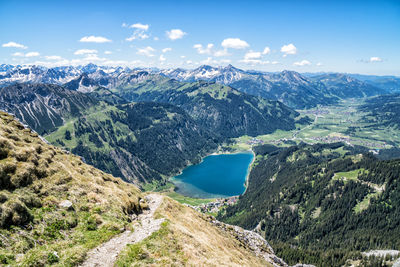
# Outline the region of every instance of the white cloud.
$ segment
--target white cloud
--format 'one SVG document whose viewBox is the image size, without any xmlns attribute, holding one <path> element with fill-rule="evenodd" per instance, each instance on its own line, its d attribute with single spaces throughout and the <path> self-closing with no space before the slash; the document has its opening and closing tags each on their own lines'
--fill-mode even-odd
<svg viewBox="0 0 400 267">
<path fill-rule="evenodd" d="M 226 64 L 231 62 L 231 60 L 227 59 L 216 60 L 211 57 L 208 57 L 208 58 L 200 62 L 201 64 L 212 65 L 217 65 Z"/>
<path fill-rule="evenodd" d="M 183 36 L 187 34 L 188 33 L 184 32 L 180 29 L 171 29 L 170 31 L 166 31 L 166 33 L 167 37 L 171 40 L 175 40 L 183 38 Z"/>
<path fill-rule="evenodd" d="M 160 39 L 158 37 L 154 37 L 153 39 L 154 41 L 158 41 Z"/>
<path fill-rule="evenodd" d="M 92 54 L 96 54 L 98 51 L 94 49 L 82 49 L 75 51 L 74 54 L 77 55 Z"/>
<path fill-rule="evenodd" d="M 108 55 L 112 54 L 112 51 L 104 51 L 104 54 Z"/>
<path fill-rule="evenodd" d="M 216 57 L 221 57 L 230 55 L 227 50 L 228 49 L 222 49 L 224 50 L 219 50 L 214 52 L 213 55 Z"/>
<path fill-rule="evenodd" d="M 93 36 L 87 36 L 83 37 L 78 41 L 82 42 L 86 42 L 101 43 L 105 43 L 110 42 L 112 41 L 104 37 L 100 36 L 95 36 L 91 35 Z"/>
<path fill-rule="evenodd" d="M 373 63 L 374 62 L 382 62 L 383 60 L 379 57 L 371 57 L 369 60 L 369 62 Z"/>
<path fill-rule="evenodd" d="M 265 55 L 270 53 L 271 51 L 269 47 L 265 47 L 262 53 L 263 54 Z"/>
<path fill-rule="evenodd" d="M 200 44 L 196 44 L 192 47 L 196 49 L 199 54 L 210 54 L 208 55 L 212 54 L 212 48 L 215 46 L 211 43 L 209 43 L 206 47 L 202 47 L 204 46 Z"/>
<path fill-rule="evenodd" d="M 244 57 L 244 60 L 259 59 L 260 59 L 262 55 L 261 56 L 261 52 L 250 51 L 246 53 Z"/>
<path fill-rule="evenodd" d="M 143 40 L 149 38 L 150 36 L 143 31 L 139 30 L 138 30 L 134 32 L 131 37 L 126 38 L 126 41 L 141 40 Z"/>
<path fill-rule="evenodd" d="M 282 46 L 280 51 L 285 54 L 284 55 L 284 56 L 289 55 L 293 55 L 297 53 L 297 49 L 292 43 L 287 45 Z"/>
<path fill-rule="evenodd" d="M 238 62 L 244 63 L 250 65 L 265 65 L 271 63 L 268 61 L 263 61 L 259 59 L 246 59 L 246 58 L 241 60 Z"/>
<path fill-rule="evenodd" d="M 200 44 L 196 44 L 192 47 L 196 49 L 199 54 L 204 54 L 211 55 L 217 57 L 219 57 L 228 56 L 229 54 L 227 50 L 227 49 L 220 50 L 216 51 L 213 50 L 214 46 L 214 44 L 210 43 L 205 47 L 202 47 L 204 46 Z"/>
<path fill-rule="evenodd" d="M 276 64 L 280 64 L 280 62 L 276 61 L 272 61 L 271 64 L 276 65 Z"/>
<path fill-rule="evenodd" d="M 162 52 L 164 53 L 172 51 L 172 48 L 166 48 L 162 49 Z"/>
<path fill-rule="evenodd" d="M 126 41 L 141 40 L 147 39 L 151 36 L 145 32 L 147 32 L 150 26 L 148 24 L 136 23 L 129 26 L 129 28 L 131 28 L 136 29 L 130 37 L 126 38 Z"/>
<path fill-rule="evenodd" d="M 2 44 L 2 47 L 9 47 L 16 48 L 27 49 L 27 46 L 25 46 L 21 44 L 14 42 L 10 42 Z"/>
<path fill-rule="evenodd" d="M 223 59 L 219 60 L 219 63 L 222 64 L 226 64 L 231 63 L 231 60 L 229 59 Z"/>
<path fill-rule="evenodd" d="M 307 60 L 303 60 L 299 62 L 294 62 L 293 65 L 296 66 L 304 66 L 311 65 L 311 62 Z"/>
<path fill-rule="evenodd" d="M 167 59 L 163 56 L 165 55 L 160 55 L 159 60 L 162 62 L 166 60 Z"/>
<path fill-rule="evenodd" d="M 99 58 L 97 54 L 89 54 L 84 58 L 83 59 L 83 60 L 88 62 L 99 61 L 105 61 L 108 59 L 104 58 Z"/>
<path fill-rule="evenodd" d="M 20 52 L 16 52 L 12 54 L 12 56 L 21 57 L 25 56 L 23 55 L 25 54 Z"/>
<path fill-rule="evenodd" d="M 153 51 L 154 53 L 155 49 L 149 46 L 148 46 L 144 48 L 139 48 L 137 52 L 138 55 L 144 55 L 142 56 L 152 57 L 154 56 Z"/>
<path fill-rule="evenodd" d="M 183 55 L 181 55 L 181 56 L 179 57 L 183 59 L 187 57 Z"/>
<path fill-rule="evenodd" d="M 147 31 L 149 29 L 149 25 L 147 24 L 136 23 L 131 25 L 130 24 L 129 28 L 134 28 L 139 29 L 145 31 Z"/>
<path fill-rule="evenodd" d="M 315 65 L 320 66 L 324 65 L 320 62 L 319 62 Z"/>
<path fill-rule="evenodd" d="M 36 57 L 40 55 L 40 53 L 36 52 L 29 52 L 25 54 L 25 57 Z"/>
<path fill-rule="evenodd" d="M 44 57 L 48 60 L 62 60 L 63 58 L 59 56 L 54 55 L 52 56 L 46 56 Z"/>
<path fill-rule="evenodd" d="M 249 47 L 249 44 L 245 41 L 238 38 L 227 38 L 222 41 L 221 46 L 225 48 L 242 49 Z"/>
</svg>

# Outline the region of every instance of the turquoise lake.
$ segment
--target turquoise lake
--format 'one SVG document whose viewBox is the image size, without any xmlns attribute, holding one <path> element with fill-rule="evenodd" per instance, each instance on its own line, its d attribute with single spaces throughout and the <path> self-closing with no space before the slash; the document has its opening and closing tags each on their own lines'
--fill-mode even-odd
<svg viewBox="0 0 400 267">
<path fill-rule="evenodd" d="M 245 182 L 248 174 L 249 166 L 254 157 L 252 153 L 239 153 L 235 154 L 231 154 L 213 155 L 205 157 L 202 162 L 196 165 L 192 165 L 184 169 L 181 174 L 171 179 L 171 180 L 177 187 L 175 191 L 186 196 L 198 198 L 213 198 L 233 196 L 242 194 L 245 190 Z"/>
</svg>

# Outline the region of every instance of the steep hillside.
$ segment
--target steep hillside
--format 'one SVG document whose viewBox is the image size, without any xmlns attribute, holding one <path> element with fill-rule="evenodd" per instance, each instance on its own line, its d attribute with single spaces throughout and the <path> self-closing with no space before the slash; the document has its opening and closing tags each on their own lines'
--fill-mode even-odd
<svg viewBox="0 0 400 267">
<path fill-rule="evenodd" d="M 190 163 L 199 162 L 202 156 L 216 148 L 217 139 L 211 134 L 200 127 L 181 109 L 168 104 L 152 103 L 134 103 L 118 106 L 114 106 L 103 103 L 92 112 L 88 113 L 84 116 L 71 120 L 46 137 L 53 144 L 64 147 L 76 154 L 84 157 L 87 162 L 102 170 L 124 178 L 125 180 L 135 183 L 146 183 L 154 180 L 166 182 L 162 179 L 177 172 Z"/>
<path fill-rule="evenodd" d="M 367 115 L 362 119 L 365 121 L 373 124 L 373 127 L 393 127 L 399 130 L 400 126 L 400 94 L 393 94 L 389 95 L 378 96 L 373 98 L 368 99 L 365 104 L 361 105 L 359 108 L 360 111 L 367 112 Z"/>
<path fill-rule="evenodd" d="M 288 266 L 282 260 L 275 256 L 273 250 L 265 240 L 253 232 L 246 231 L 239 227 L 226 225 L 217 221 L 213 218 L 197 212 L 191 208 L 182 205 L 171 199 L 165 197 L 163 203 L 157 211 L 155 217 L 165 219 L 159 231 L 146 240 L 133 245 L 129 245 L 120 255 L 116 263 L 116 266 L 206 266 Z"/>
<path fill-rule="evenodd" d="M 125 183 L 86 164 L 79 157 L 64 152 L 60 149 L 44 143 L 36 134 L 25 128 L 10 115 L 0 112 L 0 216 L 0 263 L 15 265 L 15 261 L 24 266 L 41 266 L 58 262 L 62 265 L 72 265 L 82 260 L 88 250 L 107 240 L 112 236 L 118 234 L 131 219 L 131 215 L 140 212 L 141 208 L 139 204 L 141 193 L 135 186 Z"/>
<path fill-rule="evenodd" d="M 166 176 L 172 175 L 188 164 L 198 162 L 202 156 L 216 148 L 220 139 L 206 131 L 181 109 L 168 104 L 144 103 L 140 104 L 118 105 L 127 101 L 104 88 L 99 88 L 90 93 L 85 93 L 69 90 L 61 86 L 41 84 L 13 84 L 0 90 L 0 108 L 14 114 L 24 123 L 28 125 L 41 134 L 45 134 L 46 138 L 55 145 L 63 147 L 84 158 L 89 163 L 102 170 L 135 183 L 145 183 L 154 180 L 161 181 Z"/>
<path fill-rule="evenodd" d="M 258 160 L 251 171 L 248 187 L 245 194 L 239 198 L 238 204 L 230 207 L 219 217 L 225 221 L 252 229 L 256 227 L 272 244 L 279 256 L 289 263 L 306 262 L 322 266 L 343 266 L 348 258 L 356 258 L 360 256 L 360 252 L 375 249 L 397 249 L 400 245 L 400 229 L 396 226 L 400 224 L 399 208 L 400 164 L 400 160 L 380 161 L 368 154 L 357 154 L 351 155 L 350 150 L 339 143 L 327 145 L 301 145 L 282 150 L 270 149 L 258 149 Z"/>
<path fill-rule="evenodd" d="M 260 98 L 242 93 L 230 87 L 215 83 L 202 82 L 188 83 L 183 83 L 158 75 L 154 75 L 145 81 L 136 84 L 115 89 L 115 93 L 130 101 L 151 101 L 174 104 L 184 109 L 198 124 L 212 132 L 218 134 L 224 138 L 237 137 L 243 135 L 249 135 L 253 136 L 263 134 L 270 133 L 277 129 L 289 130 L 294 128 L 294 118 L 298 114 L 279 102 L 275 101 L 270 101 Z"/>
<path fill-rule="evenodd" d="M 256 234 L 239 228 L 218 223 L 214 218 L 203 215 L 166 197 L 158 196 L 162 205 L 149 215 L 145 215 L 152 206 L 144 195 L 134 186 L 84 163 L 80 158 L 43 142 L 37 134 L 26 128 L 7 113 L 0 112 L 0 264 L 7 266 L 76 266 L 84 262 L 104 244 L 117 240 L 123 251 L 115 255 L 106 251 L 104 257 L 117 260 L 116 266 L 150 265 L 155 266 L 177 265 L 260 266 L 287 266 L 283 261 L 276 257 L 267 242 Z M 162 220 L 161 229 L 151 229 L 151 233 L 142 233 L 150 236 L 130 244 L 124 242 L 125 238 L 134 236 L 135 231 L 140 231 L 152 220 Z"/>
<path fill-rule="evenodd" d="M 329 94 L 342 98 L 360 98 L 382 94 L 388 93 L 386 90 L 367 83 L 361 81 L 344 74 L 326 74 L 315 76 L 310 79 L 317 81 L 325 85 L 327 90 Z"/>
<path fill-rule="evenodd" d="M 98 101 L 84 94 L 72 91 L 56 85 L 42 84 L 15 84 L 0 89 L 0 109 L 13 114 L 40 134 L 48 133 L 53 131 L 64 123 L 65 120 L 72 117 L 81 116 L 85 110 L 98 104 Z"/>
</svg>

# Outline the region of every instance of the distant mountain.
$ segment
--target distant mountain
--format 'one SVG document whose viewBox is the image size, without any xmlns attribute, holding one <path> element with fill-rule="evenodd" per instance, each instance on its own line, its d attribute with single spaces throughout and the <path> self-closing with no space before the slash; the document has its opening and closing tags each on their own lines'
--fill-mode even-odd
<svg viewBox="0 0 400 267">
<path fill-rule="evenodd" d="M 174 104 L 184 109 L 198 124 L 212 132 L 220 135 L 224 138 L 235 137 L 243 135 L 249 135 L 253 136 L 270 133 L 277 129 L 289 130 L 294 128 L 294 118 L 298 114 L 278 101 L 268 100 L 246 94 L 227 86 L 212 82 L 202 82 L 184 83 L 158 75 L 150 75 L 147 80 L 128 86 L 119 87 L 113 90 L 115 93 L 129 101 L 151 101 Z"/>
<path fill-rule="evenodd" d="M 0 88 L 15 83 L 42 83 L 64 85 L 69 89 L 84 92 L 90 92 L 99 87 L 110 89 L 127 86 L 147 79 L 147 76 L 160 74 L 179 81 L 188 82 L 203 81 L 214 82 L 227 85 L 246 93 L 273 100 L 278 100 L 293 108 L 300 109 L 309 108 L 318 105 L 327 105 L 335 103 L 341 98 L 370 96 L 390 92 L 396 92 L 400 90 L 400 78 L 392 76 L 367 76 L 363 75 L 330 73 L 326 74 L 313 74 L 307 73 L 303 75 L 293 71 L 285 71 L 277 73 L 271 73 L 254 70 L 242 70 L 230 65 L 223 67 L 214 67 L 206 65 L 190 70 L 179 68 L 175 69 L 161 70 L 156 68 L 148 69 L 134 69 L 118 67 L 99 66 L 91 63 L 84 66 L 68 66 L 49 68 L 41 66 L 14 66 L 4 64 L 0 66 Z"/>
<path fill-rule="evenodd" d="M 331 74 L 326 74 L 314 76 L 310 78 L 310 79 L 321 83 L 325 85 L 327 92 L 332 95 L 342 98 L 359 98 L 366 97 L 383 94 L 387 93 L 387 90 L 383 89 L 362 81 L 356 79 L 348 75 L 342 74 L 335 73 Z"/>
<path fill-rule="evenodd" d="M 368 251 L 376 249 L 392 249 L 399 246 L 400 224 L 400 175 L 400 160 L 381 161 L 368 154 L 360 154 L 362 150 L 337 143 L 336 144 L 300 145 L 282 149 L 268 145 L 256 147 L 257 159 L 251 171 L 247 189 L 236 205 L 230 206 L 218 216 L 225 222 L 242 226 L 249 229 L 255 229 L 269 240 L 279 256 L 289 264 L 300 262 L 306 262 L 320 266 L 342 266 L 350 259 L 361 259 L 361 251 Z"/>
<path fill-rule="evenodd" d="M 390 93 L 399 93 L 400 91 L 400 77 L 392 76 L 383 76 L 367 75 L 353 74 L 349 74 L 350 76 L 375 86 L 386 90 Z"/>
<path fill-rule="evenodd" d="M 135 70 L 123 71 L 119 72 L 107 73 L 100 69 L 90 73 L 84 73 L 68 82 L 62 85 L 69 89 L 78 91 L 86 93 L 94 91 L 96 88 L 103 87 L 110 89 L 117 87 L 125 87 L 130 85 L 135 84 L 144 80 L 151 74 L 144 70 Z"/>
<path fill-rule="evenodd" d="M 106 81 L 111 78 L 117 76 L 121 73 L 127 73 L 132 71 L 128 68 L 116 67 L 98 66 L 94 64 L 90 64 L 83 66 L 68 66 L 49 68 L 37 65 L 23 66 L 15 66 L 2 64 L 0 67 L 0 87 L 9 85 L 15 83 L 39 83 L 54 84 L 61 85 L 70 82 L 75 79 L 79 79 L 78 85 L 83 78 L 83 85 L 88 82 L 86 79 L 90 78 L 96 81 L 96 84 L 100 86 L 105 86 L 107 85 Z M 78 90 L 76 84 L 71 84 L 73 90 Z"/>
<path fill-rule="evenodd" d="M 318 104 L 335 104 L 336 98 L 325 94 L 324 86 L 318 82 L 314 82 L 296 72 L 290 71 L 284 71 L 280 73 L 269 73 L 253 71 L 246 71 L 238 69 L 229 64 L 227 67 L 213 67 L 204 65 L 192 70 L 185 70 L 179 69 L 162 71 L 163 75 L 182 81 L 200 81 L 198 80 L 211 81 L 228 85 L 243 92 L 264 98 L 278 100 L 293 108 L 307 108 L 312 107 Z"/>
<path fill-rule="evenodd" d="M 0 73 L 0 86 L 4 86 L 9 85 L 15 83 L 40 83 L 57 84 L 61 84 L 69 81 L 75 77 L 79 76 L 80 72 L 77 68 L 73 67 L 57 68 L 47 68 L 40 66 L 33 65 L 31 66 L 21 66 L 9 67 L 4 71 Z"/>
<path fill-rule="evenodd" d="M 69 118 L 81 116 L 88 109 L 98 104 L 97 100 L 84 94 L 72 91 L 56 85 L 46 84 L 14 84 L 0 89 L 0 109 L 13 114 L 40 134 L 48 133 L 53 131 L 64 123 Z"/>
</svg>

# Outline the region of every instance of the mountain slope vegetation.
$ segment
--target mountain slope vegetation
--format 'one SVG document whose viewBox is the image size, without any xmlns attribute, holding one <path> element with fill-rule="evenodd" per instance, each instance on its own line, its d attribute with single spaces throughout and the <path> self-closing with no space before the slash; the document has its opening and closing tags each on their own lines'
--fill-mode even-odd
<svg viewBox="0 0 400 267">
<path fill-rule="evenodd" d="M 66 148 L 78 155 L 84 157 L 86 161 L 101 169 L 131 182 L 144 184 L 156 180 L 165 182 L 164 178 L 177 172 L 190 163 L 200 162 L 201 156 L 216 148 L 217 140 L 211 134 L 203 130 L 181 109 L 168 104 L 146 103 L 134 103 L 118 106 L 110 106 L 104 103 L 96 111 L 67 123 L 45 138 L 51 142 Z"/>
<path fill-rule="evenodd" d="M 383 95 L 368 99 L 364 104 L 359 107 L 359 110 L 367 113 L 368 114 L 362 119 L 367 122 L 372 123 L 372 127 L 393 127 L 396 129 L 400 129 L 400 94 L 391 94 L 389 95 Z"/>
<path fill-rule="evenodd" d="M 400 222 L 399 201 L 400 171 L 400 160 L 380 161 L 369 154 L 356 154 L 353 148 L 348 148 L 339 143 L 326 145 L 300 145 L 281 150 L 276 148 L 265 147 L 257 150 L 259 160 L 251 170 L 248 187 L 244 195 L 240 197 L 238 204 L 230 207 L 219 217 L 224 221 L 252 229 L 256 227 L 270 241 L 280 256 L 290 264 L 298 262 L 307 262 L 322 266 L 343 266 L 348 258 L 359 257 L 359 252 L 374 249 L 396 249 L 400 245 L 398 237 L 400 234 L 398 226 Z"/>
<path fill-rule="evenodd" d="M 158 75 L 153 75 L 148 79 L 139 83 L 127 86 L 119 87 L 113 90 L 115 93 L 129 101 L 151 101 L 174 104 L 182 108 L 202 127 L 225 138 L 237 137 L 244 135 L 249 135 L 254 136 L 262 134 L 270 133 L 277 129 L 289 130 L 294 128 L 294 118 L 299 114 L 277 101 L 267 100 L 242 93 L 230 87 L 215 83 L 203 82 L 183 83 Z"/>
<path fill-rule="evenodd" d="M 132 214 L 139 213 L 141 209 L 139 202 L 142 195 L 138 188 L 86 164 L 77 156 L 67 153 L 59 148 L 44 143 L 37 134 L 26 128 L 5 112 L 0 112 L 0 175 L 1 179 L 0 190 L 0 237 L 1 241 L 0 254 L 0 263 L 13 265 L 17 263 L 23 266 L 42 266 L 58 263 L 62 265 L 73 265 L 82 260 L 88 250 L 115 235 L 129 222 Z"/>
</svg>

